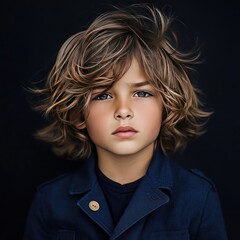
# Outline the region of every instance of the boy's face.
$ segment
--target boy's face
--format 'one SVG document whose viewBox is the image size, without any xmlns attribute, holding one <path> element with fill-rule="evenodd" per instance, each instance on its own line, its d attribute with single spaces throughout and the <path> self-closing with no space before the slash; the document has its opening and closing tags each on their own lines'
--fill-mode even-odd
<svg viewBox="0 0 240 240">
<path fill-rule="evenodd" d="M 88 116 L 86 120 L 86 126 L 90 137 L 97 149 L 98 155 L 104 156 L 104 154 L 115 156 L 127 156 L 137 154 L 148 149 L 154 149 L 154 145 L 159 133 L 161 125 L 163 104 L 160 95 L 147 80 L 145 75 L 142 71 L 137 61 L 134 58 L 129 69 L 120 80 L 115 83 L 108 91 L 102 93 L 103 89 L 98 89 L 94 90 L 88 109 Z"/>
</svg>

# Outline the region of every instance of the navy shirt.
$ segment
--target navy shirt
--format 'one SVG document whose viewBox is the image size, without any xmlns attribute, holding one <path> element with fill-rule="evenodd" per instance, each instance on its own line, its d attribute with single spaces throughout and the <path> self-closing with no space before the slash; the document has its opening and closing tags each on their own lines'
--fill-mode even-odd
<svg viewBox="0 0 240 240">
<path fill-rule="evenodd" d="M 127 184 L 123 184 L 123 185 L 111 180 L 107 177 L 98 169 L 97 172 L 99 183 L 103 191 L 107 201 L 113 219 L 114 225 L 116 225 L 121 217 L 129 202 L 133 194 L 137 188 L 142 178 L 139 179 L 133 182 Z"/>
</svg>

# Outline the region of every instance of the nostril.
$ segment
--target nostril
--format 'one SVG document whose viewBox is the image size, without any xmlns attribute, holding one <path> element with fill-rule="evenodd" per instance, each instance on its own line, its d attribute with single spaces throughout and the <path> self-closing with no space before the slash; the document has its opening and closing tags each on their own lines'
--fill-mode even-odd
<svg viewBox="0 0 240 240">
<path fill-rule="evenodd" d="M 115 118 L 118 119 L 124 119 L 128 118 L 128 119 L 133 117 L 133 112 L 132 112 L 129 110 L 125 111 L 117 111 L 115 114 Z"/>
<path fill-rule="evenodd" d="M 125 114 L 120 114 L 116 116 L 118 119 L 123 119 L 130 118 L 133 116 L 131 114 L 123 115 Z"/>
</svg>

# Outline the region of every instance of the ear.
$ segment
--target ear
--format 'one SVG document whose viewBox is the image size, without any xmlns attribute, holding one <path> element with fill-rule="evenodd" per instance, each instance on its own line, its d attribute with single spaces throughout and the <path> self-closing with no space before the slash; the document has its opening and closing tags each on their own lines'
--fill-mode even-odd
<svg viewBox="0 0 240 240">
<path fill-rule="evenodd" d="M 78 123 L 74 124 L 75 128 L 80 129 L 78 130 L 82 130 L 86 128 L 86 122 L 85 121 Z"/>
</svg>

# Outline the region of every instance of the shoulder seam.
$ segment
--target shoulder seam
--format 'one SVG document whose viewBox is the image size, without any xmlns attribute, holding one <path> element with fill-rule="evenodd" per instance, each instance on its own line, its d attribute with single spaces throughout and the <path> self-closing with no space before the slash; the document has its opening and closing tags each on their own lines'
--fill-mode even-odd
<svg viewBox="0 0 240 240">
<path fill-rule="evenodd" d="M 62 174 L 54 178 L 48 180 L 41 183 L 40 184 L 39 186 L 38 184 L 37 190 L 39 190 L 43 188 L 43 187 L 48 185 L 49 184 L 59 180 L 71 174 L 69 173 L 66 173 Z"/>
<path fill-rule="evenodd" d="M 212 188 L 216 193 L 216 190 L 217 192 L 216 187 L 213 181 L 204 174 L 201 170 L 193 168 L 192 168 L 188 170 L 196 176 L 204 180 L 209 183 Z"/>
</svg>

